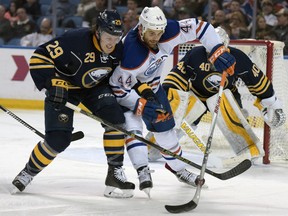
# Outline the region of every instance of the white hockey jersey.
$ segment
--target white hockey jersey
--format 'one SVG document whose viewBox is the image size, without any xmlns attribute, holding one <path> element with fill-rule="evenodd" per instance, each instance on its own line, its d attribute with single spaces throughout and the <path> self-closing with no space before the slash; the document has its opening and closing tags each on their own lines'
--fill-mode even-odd
<svg viewBox="0 0 288 216">
<path fill-rule="evenodd" d="M 180 44 L 197 39 L 201 42 L 208 51 L 211 51 L 214 46 L 222 42 L 216 33 L 212 25 L 206 22 L 192 18 L 179 21 L 173 20 L 168 20 L 166 28 L 164 33 L 161 37 L 158 46 L 159 51 L 157 53 L 147 47 L 143 41 L 141 40 L 137 26 L 127 34 L 127 35 L 124 39 L 124 49 L 123 58 L 120 66 L 117 67 L 110 78 L 110 84 L 115 95 L 118 101 L 121 105 L 133 110 L 136 102 L 139 96 L 132 88 L 137 82 L 146 83 L 150 86 L 155 93 L 159 89 L 161 73 L 164 65 L 164 62 L 172 52 L 174 47 Z"/>
</svg>

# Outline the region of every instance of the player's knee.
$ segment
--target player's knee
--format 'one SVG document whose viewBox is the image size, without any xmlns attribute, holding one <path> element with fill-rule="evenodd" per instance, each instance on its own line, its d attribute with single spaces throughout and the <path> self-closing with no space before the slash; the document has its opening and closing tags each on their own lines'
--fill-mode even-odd
<svg viewBox="0 0 288 216">
<path fill-rule="evenodd" d="M 59 153 L 63 151 L 70 145 L 72 132 L 68 131 L 49 131 L 51 132 L 47 132 L 45 136 L 45 139 L 49 146 L 54 150 Z"/>
</svg>

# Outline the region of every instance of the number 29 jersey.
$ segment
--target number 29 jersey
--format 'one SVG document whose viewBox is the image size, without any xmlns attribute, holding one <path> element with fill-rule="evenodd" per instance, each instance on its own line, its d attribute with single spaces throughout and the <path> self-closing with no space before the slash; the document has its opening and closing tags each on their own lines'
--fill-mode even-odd
<svg viewBox="0 0 288 216">
<path fill-rule="evenodd" d="M 36 86 L 40 90 L 46 87 L 46 81 L 56 76 L 63 78 L 69 82 L 69 89 L 79 89 L 92 88 L 98 84 L 98 83 L 103 80 L 107 81 L 112 71 L 118 66 L 121 59 L 123 46 L 121 42 L 117 44 L 113 52 L 108 55 L 103 53 L 96 37 L 89 28 L 82 28 L 78 29 L 75 29 L 68 31 L 62 35 L 53 39 L 37 48 L 30 59 L 30 72 Z"/>
</svg>

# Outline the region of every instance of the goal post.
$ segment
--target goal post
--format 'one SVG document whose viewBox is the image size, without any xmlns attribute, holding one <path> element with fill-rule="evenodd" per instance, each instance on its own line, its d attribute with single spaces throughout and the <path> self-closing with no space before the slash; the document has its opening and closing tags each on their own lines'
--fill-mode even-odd
<svg viewBox="0 0 288 216">
<path fill-rule="evenodd" d="M 246 39 L 244 40 L 230 40 L 229 46 L 235 47 L 243 51 L 266 75 L 272 82 L 275 91 L 278 98 L 281 100 L 285 114 L 288 116 L 288 106 L 287 102 L 288 86 L 288 70 L 285 66 L 283 53 L 284 43 L 279 41 Z M 263 158 L 263 163 L 268 164 L 272 161 L 279 161 L 288 160 L 288 121 L 281 127 L 274 129 L 270 129 L 270 127 L 265 124 L 258 109 L 253 106 L 256 97 L 249 92 L 243 81 L 239 80 L 237 84 L 238 90 L 239 91 L 244 108 L 248 111 L 249 115 L 248 120 L 253 130 L 255 130 L 258 137 L 261 140 L 265 154 Z M 202 45 L 197 41 L 192 41 L 175 47 L 173 53 L 173 66 L 186 54 L 184 53 L 196 46 Z M 224 136 L 219 131 L 215 131 L 213 139 L 216 135 L 215 143 L 216 145 L 219 139 L 223 143 Z M 210 122 L 212 117 L 208 114 L 202 118 L 201 122 Z"/>
</svg>

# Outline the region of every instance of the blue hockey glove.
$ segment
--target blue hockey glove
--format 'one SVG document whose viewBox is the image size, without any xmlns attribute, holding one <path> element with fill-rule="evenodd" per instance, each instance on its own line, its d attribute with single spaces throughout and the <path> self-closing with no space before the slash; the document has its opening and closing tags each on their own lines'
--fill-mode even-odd
<svg viewBox="0 0 288 216">
<path fill-rule="evenodd" d="M 232 55 L 228 52 L 226 47 L 222 44 L 218 44 L 212 49 L 209 55 L 209 61 L 214 65 L 217 70 L 217 71 L 221 72 L 226 71 L 230 76 L 234 74 L 234 69 L 236 62 L 236 61 L 233 55 Z"/>
<path fill-rule="evenodd" d="M 163 106 L 158 103 L 156 103 L 152 101 L 147 101 L 147 100 L 143 98 L 139 98 L 137 101 L 134 109 L 133 112 L 136 115 L 141 116 L 147 120 L 154 123 L 165 120 L 169 115 L 163 108 Z"/>
<path fill-rule="evenodd" d="M 47 92 L 47 96 L 46 101 L 48 102 L 54 107 L 56 111 L 58 111 L 64 108 L 68 98 L 68 82 L 60 78 L 52 78 L 52 79 L 48 81 L 46 86 Z"/>
</svg>

